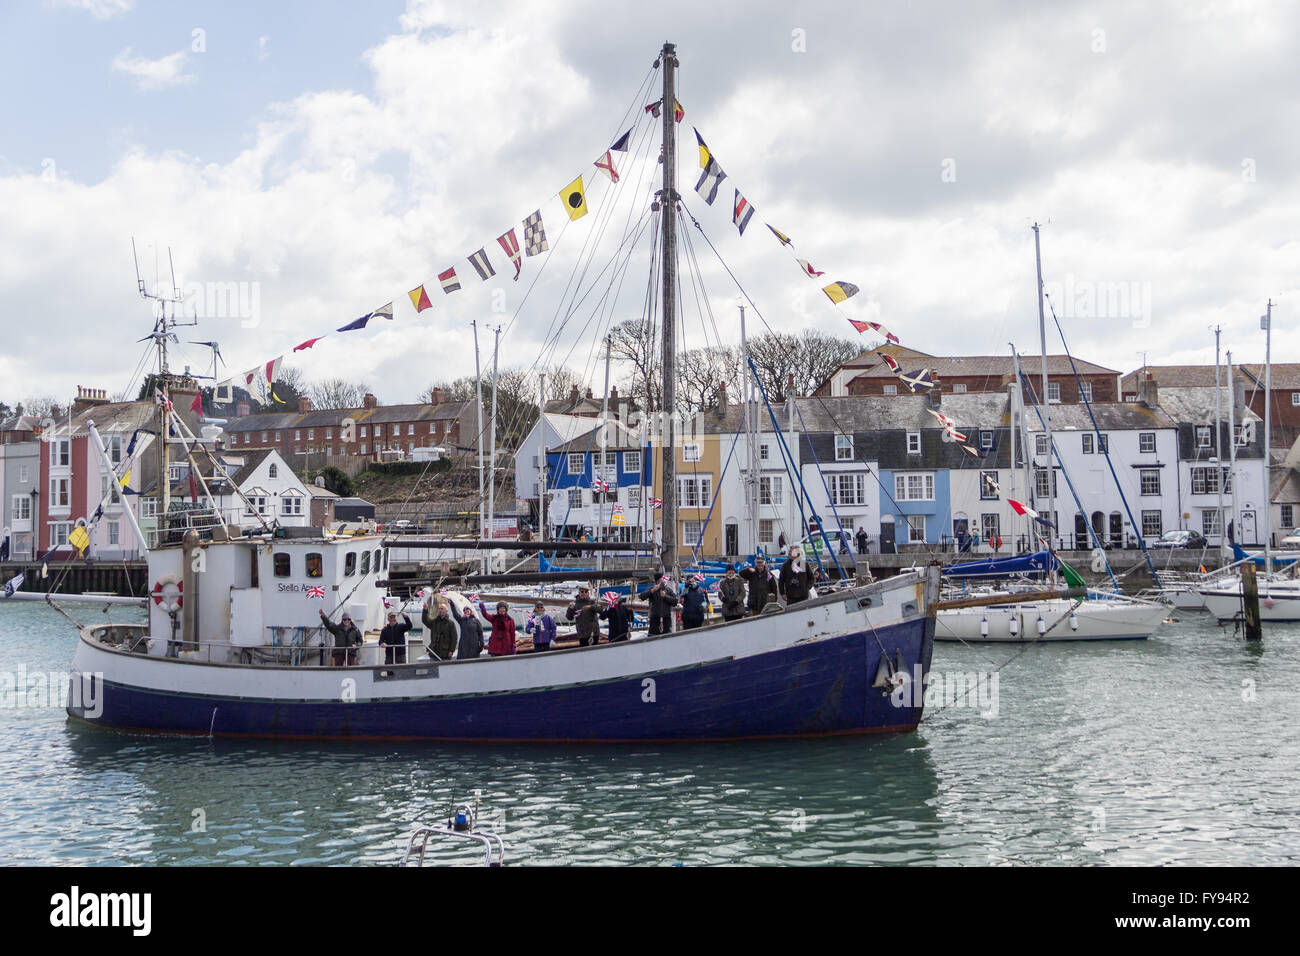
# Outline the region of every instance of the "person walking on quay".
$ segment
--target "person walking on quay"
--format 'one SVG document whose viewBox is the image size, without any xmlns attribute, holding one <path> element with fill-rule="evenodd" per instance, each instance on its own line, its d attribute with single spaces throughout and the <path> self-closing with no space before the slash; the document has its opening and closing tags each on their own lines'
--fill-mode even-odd
<svg viewBox="0 0 1300 956">
<path fill-rule="evenodd" d="M 508 605 L 504 602 L 498 602 L 496 606 L 496 614 L 486 615 L 486 606 L 480 605 L 491 626 L 491 632 L 488 643 L 489 656 L 510 656 L 516 654 L 516 629 L 515 624 L 508 612 Z"/>
<path fill-rule="evenodd" d="M 737 575 L 737 565 L 728 565 L 725 572 L 725 576 L 719 584 L 718 594 L 722 607 L 722 614 L 724 622 L 742 618 L 745 613 L 745 581 Z"/>
<path fill-rule="evenodd" d="M 566 610 L 567 620 L 576 622 L 576 629 L 580 647 L 599 644 L 600 633 L 599 626 L 599 609 L 590 596 L 590 588 L 586 585 L 580 585 L 577 598 L 570 602 Z"/>
<path fill-rule="evenodd" d="M 678 604 L 678 598 L 672 586 L 671 578 L 666 573 L 654 585 L 637 595 L 648 600 L 650 607 L 649 636 L 670 633 L 672 629 L 672 608 Z"/>
<path fill-rule="evenodd" d="M 777 580 L 766 564 L 765 557 L 759 553 L 755 558 L 754 568 L 745 567 L 738 573 L 748 586 L 746 606 L 751 615 L 761 614 L 769 603 L 776 601 L 778 590 Z"/>
<path fill-rule="evenodd" d="M 343 614 L 338 624 L 331 622 L 322 609 L 319 613 L 323 625 L 334 637 L 333 666 L 354 665 L 358 662 L 355 648 L 363 643 L 364 639 L 348 613 Z"/>
<path fill-rule="evenodd" d="M 459 644 L 456 655 L 456 659 L 476 659 L 481 655 L 484 643 L 482 625 L 471 603 L 466 614 L 462 616 L 459 612 L 455 603 L 449 600 L 448 603 L 451 615 L 459 629 Z"/>
<path fill-rule="evenodd" d="M 413 626 L 410 618 L 406 613 L 402 613 L 403 622 L 398 624 L 396 612 L 389 611 L 387 618 L 387 623 L 381 631 L 378 644 L 386 649 L 385 654 L 385 663 L 389 665 L 406 663 L 406 635 Z"/>
<path fill-rule="evenodd" d="M 868 545 L 869 537 L 865 527 L 860 527 L 856 533 L 857 553 L 860 555 L 866 555 L 868 552 Z"/>
<path fill-rule="evenodd" d="M 682 621 L 684 629 L 693 629 L 701 627 L 704 623 L 707 613 L 712 610 L 706 589 L 702 586 L 700 577 L 696 575 L 689 575 L 682 597 Z"/>
<path fill-rule="evenodd" d="M 432 599 L 425 603 L 422 614 L 422 620 L 429 632 L 428 645 L 431 655 L 439 660 L 450 660 L 455 654 L 459 638 L 459 628 L 449 615 L 449 605 L 439 600 L 435 611 L 432 606 Z"/>
<path fill-rule="evenodd" d="M 553 617 L 547 612 L 544 604 L 538 601 L 535 605 L 533 614 L 529 618 L 525 625 L 525 633 L 533 635 L 533 653 L 550 651 L 556 634 L 556 625 Z"/>
<path fill-rule="evenodd" d="M 787 560 L 782 567 L 778 580 L 779 592 L 788 605 L 798 603 L 808 599 L 813 580 L 813 573 L 807 565 L 801 550 L 796 546 L 791 546 Z"/>
<path fill-rule="evenodd" d="M 604 610 L 600 611 L 599 616 L 609 621 L 609 643 L 628 641 L 633 615 L 627 603 L 628 599 L 626 595 L 621 595 L 610 600 Z"/>
</svg>

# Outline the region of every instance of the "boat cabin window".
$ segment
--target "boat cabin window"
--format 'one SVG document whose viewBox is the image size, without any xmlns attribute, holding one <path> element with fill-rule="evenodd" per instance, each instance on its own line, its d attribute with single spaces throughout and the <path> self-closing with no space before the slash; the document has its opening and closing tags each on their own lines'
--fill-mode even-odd
<svg viewBox="0 0 1300 956">
<path fill-rule="evenodd" d="M 361 552 L 360 574 L 364 575 L 370 572 L 370 554 L 368 550 Z"/>
<path fill-rule="evenodd" d="M 381 549 L 374 549 L 373 566 L 374 570 L 377 574 L 381 569 L 381 556 L 382 552 Z"/>
<path fill-rule="evenodd" d="M 291 558 L 289 553 L 285 552 L 278 552 L 273 555 L 274 573 L 274 577 L 289 577 L 291 570 Z"/>
<path fill-rule="evenodd" d="M 356 570 L 357 556 L 355 552 L 347 552 L 345 558 L 345 563 L 344 576 L 352 576 Z"/>
<path fill-rule="evenodd" d="M 308 553 L 306 556 L 306 572 L 308 577 L 313 578 L 317 578 L 322 577 L 323 569 L 322 553 Z"/>
</svg>

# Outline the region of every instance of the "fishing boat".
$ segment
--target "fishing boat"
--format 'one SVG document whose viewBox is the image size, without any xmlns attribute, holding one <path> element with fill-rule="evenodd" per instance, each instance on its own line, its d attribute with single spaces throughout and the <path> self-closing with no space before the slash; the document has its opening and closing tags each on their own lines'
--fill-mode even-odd
<svg viewBox="0 0 1300 956">
<path fill-rule="evenodd" d="M 736 621 L 611 644 L 525 655 L 385 664 L 372 642 L 351 662 L 333 650 L 319 619 L 339 620 L 344 611 L 365 631 L 381 622 L 388 555 L 378 535 L 332 535 L 320 529 L 230 528 L 218 516 L 213 527 L 184 529 L 169 522 L 147 556 L 152 595 L 147 624 L 82 626 L 75 654 L 68 714 L 95 725 L 133 731 L 297 739 L 626 742 L 712 740 L 912 731 L 921 719 L 924 694 L 897 692 L 924 682 L 931 661 L 940 570 L 932 566 Z M 676 237 L 678 206 L 674 109 L 663 109 L 663 186 L 654 207 L 660 218 L 664 369 L 673 370 L 676 327 Z M 674 454 L 663 454 L 663 515 L 660 559 L 666 569 L 679 567 Z M 664 44 L 660 58 L 664 103 L 674 103 L 677 62 L 674 44 Z M 173 435 L 165 363 L 160 360 L 160 435 Z M 176 438 L 160 442 L 164 475 L 170 448 L 182 445 L 189 456 L 200 452 L 181 428 Z M 660 447 L 676 447 L 672 417 L 667 415 Z M 665 373 L 663 407 L 673 409 L 674 375 Z M 157 323 L 166 342 L 166 308 Z"/>
</svg>

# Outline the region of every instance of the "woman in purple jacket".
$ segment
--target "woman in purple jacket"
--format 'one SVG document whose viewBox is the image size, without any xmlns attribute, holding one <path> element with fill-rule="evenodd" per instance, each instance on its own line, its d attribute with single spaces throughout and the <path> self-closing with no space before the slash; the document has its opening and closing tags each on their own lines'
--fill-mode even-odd
<svg viewBox="0 0 1300 956">
<path fill-rule="evenodd" d="M 525 624 L 525 634 L 533 634 L 533 653 L 544 652 L 550 650 L 556 634 L 556 625 L 552 616 L 547 612 L 544 604 L 538 601 L 535 605 L 534 613 Z"/>
</svg>

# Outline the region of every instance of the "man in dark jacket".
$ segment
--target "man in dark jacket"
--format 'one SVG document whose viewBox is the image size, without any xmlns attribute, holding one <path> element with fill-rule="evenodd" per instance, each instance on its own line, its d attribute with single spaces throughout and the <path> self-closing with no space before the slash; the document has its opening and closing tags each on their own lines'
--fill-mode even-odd
<svg viewBox="0 0 1300 956">
<path fill-rule="evenodd" d="M 748 593 L 746 605 L 750 613 L 754 615 L 761 614 L 768 603 L 776 600 L 777 590 L 777 581 L 767 566 L 762 554 L 756 556 L 754 568 L 743 568 L 738 575 L 748 584 Z"/>
<path fill-rule="evenodd" d="M 792 547 L 788 558 L 782 567 L 778 580 L 780 594 L 786 600 L 787 606 L 807 600 L 813 581 L 813 573 L 797 547 Z"/>
<path fill-rule="evenodd" d="M 672 629 L 671 625 L 672 609 L 678 602 L 678 598 L 671 585 L 671 579 L 665 574 L 652 586 L 637 596 L 648 599 L 650 609 L 649 636 L 670 633 Z"/>
<path fill-rule="evenodd" d="M 387 624 L 381 631 L 379 639 L 379 645 L 386 648 L 385 657 L 385 664 L 406 664 L 406 634 L 413 626 L 408 614 L 402 613 L 403 623 L 397 623 L 397 616 L 395 612 L 390 611 L 387 616 Z"/>
<path fill-rule="evenodd" d="M 455 655 L 459 637 L 457 624 L 449 617 L 449 609 L 446 603 L 439 602 L 435 613 L 429 600 L 423 607 L 422 620 L 429 632 L 427 643 L 432 655 L 440 660 L 450 660 Z"/>
<path fill-rule="evenodd" d="M 728 565 L 723 579 L 719 584 L 718 594 L 722 605 L 722 614 L 724 621 L 736 620 L 743 617 L 745 612 L 745 582 L 738 576 L 734 565 Z"/>
<path fill-rule="evenodd" d="M 363 636 L 347 613 L 343 614 L 339 623 L 335 624 L 329 620 L 324 611 L 320 610 L 322 623 L 334 638 L 333 666 L 355 665 L 357 661 L 357 653 L 355 648 L 363 643 Z"/>
<path fill-rule="evenodd" d="M 857 553 L 860 555 L 867 555 L 869 537 L 865 527 L 861 527 L 856 531 Z"/>
<path fill-rule="evenodd" d="M 610 605 L 598 613 L 600 617 L 609 621 L 609 626 L 608 630 L 610 643 L 628 640 L 633 614 L 627 605 L 627 596 L 620 596 L 616 604 Z"/>
<path fill-rule="evenodd" d="M 584 585 L 579 587 L 578 597 L 570 602 L 566 610 L 566 618 L 570 621 L 576 621 L 576 629 L 580 646 L 598 645 L 600 636 L 599 623 L 599 609 L 591 598 L 589 592 L 590 588 Z"/>
<path fill-rule="evenodd" d="M 472 605 L 466 615 L 462 616 L 458 611 L 454 602 L 449 602 L 450 612 L 460 630 L 459 645 L 456 655 L 457 659 L 477 659 L 482 653 L 484 641 L 483 636 L 482 623 L 474 612 Z"/>
<path fill-rule="evenodd" d="M 711 606 L 708 597 L 706 589 L 702 587 L 698 576 L 692 574 L 688 579 L 687 584 L 682 596 L 682 621 L 684 629 L 692 629 L 701 627 Z"/>
</svg>

